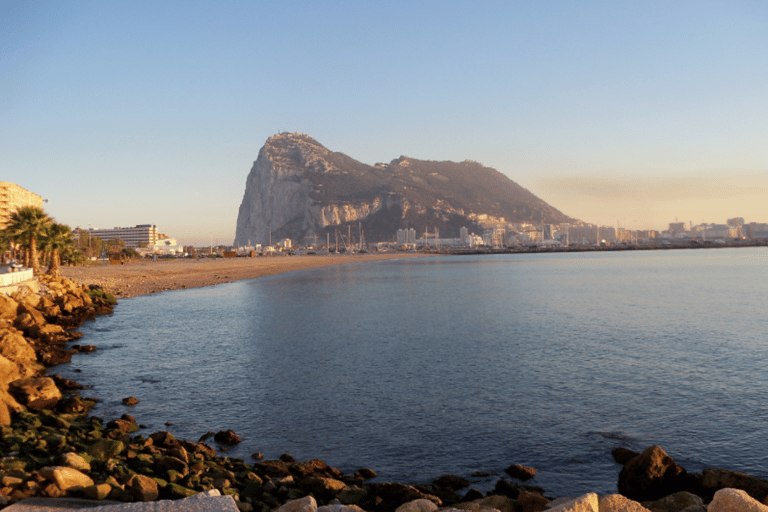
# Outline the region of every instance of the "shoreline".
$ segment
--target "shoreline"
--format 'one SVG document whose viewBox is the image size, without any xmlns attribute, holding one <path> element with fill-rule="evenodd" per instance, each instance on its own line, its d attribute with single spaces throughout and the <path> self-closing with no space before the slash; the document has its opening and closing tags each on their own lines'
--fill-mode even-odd
<svg viewBox="0 0 768 512">
<path fill-rule="evenodd" d="M 375 253 L 371 254 L 249 257 L 243 258 L 209 258 L 161 259 L 157 261 L 142 261 L 117 265 L 97 265 L 61 268 L 61 275 L 82 285 L 98 285 L 118 299 L 129 298 L 172 290 L 196 288 L 281 274 L 289 272 L 335 266 L 353 263 L 420 257 L 426 255 L 418 253 Z"/>
</svg>

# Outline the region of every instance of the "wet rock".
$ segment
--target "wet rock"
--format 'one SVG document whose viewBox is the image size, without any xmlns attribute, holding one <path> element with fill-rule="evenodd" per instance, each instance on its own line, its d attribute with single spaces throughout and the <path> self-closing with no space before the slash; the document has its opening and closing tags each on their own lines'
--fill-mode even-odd
<svg viewBox="0 0 768 512">
<path fill-rule="evenodd" d="M 518 484 L 514 483 L 502 478 L 496 482 L 493 492 L 498 495 L 506 496 L 515 500 L 519 494 L 520 490 L 520 486 Z"/>
<path fill-rule="evenodd" d="M 11 382 L 9 386 L 9 391 L 19 402 L 33 410 L 39 410 L 45 408 L 53 408 L 59 401 L 63 397 L 60 391 L 52 379 L 47 377 L 39 377 L 37 378 L 31 378 L 21 379 Z"/>
<path fill-rule="evenodd" d="M 59 389 L 68 390 L 80 390 L 87 388 L 70 379 L 61 376 L 56 374 L 50 376 L 54 381 Z"/>
<path fill-rule="evenodd" d="M 251 454 L 251 458 L 258 461 L 263 459 L 264 456 L 263 453 L 259 452 L 254 452 L 256 453 Z"/>
<path fill-rule="evenodd" d="M 618 489 L 621 494 L 633 500 L 641 502 L 656 500 L 682 490 L 685 490 L 687 478 L 685 470 L 676 464 L 672 458 L 658 446 L 651 446 L 624 466 L 619 474 Z"/>
<path fill-rule="evenodd" d="M 317 512 L 366 512 L 360 507 L 355 505 L 333 504 L 328 504 L 317 508 Z"/>
<path fill-rule="evenodd" d="M 469 510 L 481 511 L 484 509 L 495 509 L 501 512 L 520 512 L 519 503 L 515 500 L 506 496 L 497 495 L 493 495 L 477 500 L 473 501 L 468 504 L 466 503 L 458 505 L 456 506 Z"/>
<path fill-rule="evenodd" d="M 290 462 L 288 463 L 295 462 L 295 461 L 294 457 L 289 454 L 285 453 L 279 457 L 279 458 L 280 461 L 285 462 Z"/>
<path fill-rule="evenodd" d="M 76 344 L 71 346 L 71 348 L 78 353 L 83 353 L 87 354 L 95 351 L 99 348 L 93 345 L 80 345 Z"/>
<path fill-rule="evenodd" d="M 640 453 L 623 447 L 616 447 L 611 453 L 614 461 L 622 465 L 625 465 L 634 458 L 641 454 Z"/>
<path fill-rule="evenodd" d="M 125 405 L 132 406 L 130 405 L 135 405 L 139 403 L 139 400 L 134 397 L 130 396 L 132 397 L 127 397 L 122 400 L 122 404 Z"/>
<path fill-rule="evenodd" d="M 231 430 L 221 431 L 217 432 L 214 436 L 214 440 L 218 443 L 227 446 L 233 446 L 243 441 L 235 432 Z"/>
<path fill-rule="evenodd" d="M 472 483 L 468 480 L 459 476 L 449 475 L 443 475 L 432 482 L 433 486 L 446 490 L 457 491 L 467 487 Z"/>
<path fill-rule="evenodd" d="M 139 430 L 139 428 L 135 421 L 132 422 L 124 419 L 119 419 L 110 421 L 106 426 L 109 429 L 118 429 L 125 433 L 133 433 Z"/>
<path fill-rule="evenodd" d="M 727 488 L 717 491 L 708 507 L 708 512 L 768 512 L 768 506 L 761 503 L 750 496 L 747 492 L 743 490 Z"/>
<path fill-rule="evenodd" d="M 153 445 L 166 448 L 172 448 L 176 446 L 180 446 L 182 443 L 176 439 L 173 435 L 166 431 L 160 431 L 162 432 L 157 432 L 150 435 L 151 440 Z"/>
<path fill-rule="evenodd" d="M 484 498 L 485 496 L 480 490 L 472 488 L 467 491 L 462 500 L 463 501 L 472 501 Z"/>
<path fill-rule="evenodd" d="M 172 470 L 177 471 L 183 475 L 186 475 L 188 472 L 188 468 L 187 464 L 183 461 L 175 457 L 169 456 L 164 456 L 159 460 L 155 466 L 155 471 L 159 473 L 166 472 Z"/>
<path fill-rule="evenodd" d="M 512 465 L 505 469 L 505 472 L 511 477 L 524 482 L 534 477 L 537 473 L 536 469 L 516 464 Z"/>
<path fill-rule="evenodd" d="M 89 408 L 85 401 L 81 397 L 77 396 L 74 396 L 66 398 L 57 404 L 57 410 L 63 413 L 68 414 L 82 414 L 87 412 Z"/>
<path fill-rule="evenodd" d="M 717 469 L 706 469 L 702 472 L 703 478 L 703 488 L 711 494 L 718 490 L 726 488 L 740 489 L 744 491 L 757 501 L 763 502 L 768 496 L 768 482 L 752 476 L 737 472 Z"/>
<path fill-rule="evenodd" d="M 377 477 L 377 473 L 373 470 L 368 468 L 362 468 L 356 471 L 355 472 L 355 476 L 358 476 L 364 480 L 369 480 Z"/>
</svg>

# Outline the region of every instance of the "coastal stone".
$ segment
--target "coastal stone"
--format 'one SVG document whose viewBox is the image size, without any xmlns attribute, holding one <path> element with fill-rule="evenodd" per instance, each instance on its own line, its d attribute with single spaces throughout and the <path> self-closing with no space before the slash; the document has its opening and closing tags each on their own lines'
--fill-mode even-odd
<svg viewBox="0 0 768 512">
<path fill-rule="evenodd" d="M 332 478 L 312 476 L 301 480 L 300 487 L 305 490 L 312 493 L 316 496 L 327 500 L 334 496 L 346 488 L 346 484 L 338 480 Z"/>
<path fill-rule="evenodd" d="M 450 475 L 443 475 L 432 482 L 433 486 L 444 489 L 455 491 L 468 487 L 471 483 L 470 481 L 464 478 L 458 476 Z"/>
<path fill-rule="evenodd" d="M 95 484 L 93 480 L 88 476 L 73 468 L 63 466 L 43 467 L 38 473 L 43 477 L 55 483 L 60 489 L 65 491 L 76 488 L 84 488 Z"/>
<path fill-rule="evenodd" d="M 19 305 L 19 303 L 11 298 L 4 294 L 0 294 L 0 319 L 4 319 L 13 320 L 16 318 Z"/>
<path fill-rule="evenodd" d="M 317 508 L 317 512 L 366 512 L 360 507 L 355 505 L 333 504 L 328 504 Z"/>
<path fill-rule="evenodd" d="M 121 430 L 123 432 L 127 433 L 131 433 L 135 432 L 139 430 L 139 428 L 135 421 L 131 422 L 127 420 L 121 419 L 113 420 L 107 423 L 106 427 L 112 429 L 112 428 Z"/>
<path fill-rule="evenodd" d="M 372 479 L 377 477 L 377 473 L 373 470 L 368 468 L 362 468 L 357 470 L 354 474 L 358 476 L 364 480 L 367 480 Z"/>
<path fill-rule="evenodd" d="M 537 474 L 536 470 L 530 467 L 514 464 L 503 470 L 511 477 L 521 481 L 526 481 L 531 479 Z"/>
<path fill-rule="evenodd" d="M 510 481 L 504 478 L 500 478 L 496 483 L 493 490 L 494 494 L 506 496 L 515 499 L 519 495 L 520 489 L 519 484 Z"/>
<path fill-rule="evenodd" d="M 768 505 L 764 505 L 750 496 L 746 491 L 739 489 L 726 488 L 717 491 L 707 509 L 708 512 L 768 512 Z"/>
<path fill-rule="evenodd" d="M 118 440 L 104 439 L 97 439 L 88 449 L 88 455 L 97 460 L 106 460 L 116 456 L 122 452 L 125 447 L 124 443 Z"/>
<path fill-rule="evenodd" d="M 546 510 L 549 512 L 599 512 L 598 497 L 596 493 L 589 493 L 565 503 L 557 505 Z"/>
<path fill-rule="evenodd" d="M 233 446 L 243 441 L 235 432 L 231 430 L 226 431 L 219 431 L 214 435 L 214 439 L 217 443 L 228 446 Z"/>
<path fill-rule="evenodd" d="M 132 477 L 126 486 L 126 489 L 136 501 L 146 502 L 156 500 L 159 495 L 157 482 L 153 479 L 145 475 L 137 474 Z"/>
<path fill-rule="evenodd" d="M 96 484 L 89 486 L 85 487 L 83 493 L 86 498 L 92 500 L 105 500 L 109 495 L 112 489 L 111 485 L 107 483 L 100 484 Z"/>
<path fill-rule="evenodd" d="M 474 512 L 486 511 L 487 512 L 495 510 L 502 512 L 519 512 L 519 505 L 517 501 L 508 497 L 500 495 L 493 495 L 487 497 L 467 502 L 458 503 L 453 505 L 454 508 L 460 510 L 468 510 Z"/>
<path fill-rule="evenodd" d="M 20 333 L 8 330 L 4 330 L 0 332 L 0 354 L 9 360 L 22 364 L 37 363 L 37 357 L 33 348 L 30 344 Z"/>
<path fill-rule="evenodd" d="M 721 489 L 727 488 L 740 489 L 746 491 L 753 498 L 762 503 L 768 496 L 768 482 L 755 477 L 738 472 L 718 469 L 706 469 L 702 472 L 703 478 L 703 488 L 711 493 Z"/>
<path fill-rule="evenodd" d="M 89 463 L 81 456 L 72 452 L 68 452 L 61 455 L 59 462 L 62 466 L 66 466 L 81 471 L 90 471 L 91 467 Z"/>
<path fill-rule="evenodd" d="M 706 512 L 706 508 L 702 499 L 698 496 L 685 491 L 681 491 L 652 502 L 646 502 L 642 504 L 652 512 L 678 512 L 684 510 L 687 512 Z"/>
<path fill-rule="evenodd" d="M 307 496 L 303 498 L 287 502 L 277 509 L 277 512 L 317 512 L 317 501 L 311 496 Z"/>
<path fill-rule="evenodd" d="M 363 506 L 364 503 L 367 497 L 367 492 L 364 488 L 357 486 L 348 486 L 336 495 L 336 497 L 341 504 Z"/>
<path fill-rule="evenodd" d="M 651 512 L 638 502 L 631 500 L 620 494 L 613 494 L 605 496 L 599 498 L 598 503 L 599 512 Z"/>
<path fill-rule="evenodd" d="M 686 472 L 660 447 L 655 445 L 648 448 L 625 465 L 620 472 L 618 482 L 618 490 L 622 495 L 639 502 L 655 500 L 685 489 L 686 481 Z"/>
<path fill-rule="evenodd" d="M 524 490 L 521 490 L 517 499 L 523 509 L 523 512 L 540 512 L 545 509 L 550 500 L 546 499 L 540 494 Z"/>
<path fill-rule="evenodd" d="M 383 504 L 383 508 L 391 509 L 393 510 L 404 503 L 415 500 L 422 499 L 427 499 L 434 502 L 439 506 L 442 505 L 442 501 L 436 496 L 420 492 L 419 490 L 414 487 L 400 483 L 379 483 L 377 484 L 369 484 L 372 492 L 382 500 Z"/>
<path fill-rule="evenodd" d="M 62 397 L 60 390 L 56 386 L 52 378 L 45 377 L 33 377 L 31 378 L 21 379 L 11 382 L 9 386 L 9 391 L 19 402 L 33 410 L 37 410 L 54 407 Z"/>
<path fill-rule="evenodd" d="M 163 492 L 169 496 L 172 499 L 186 498 L 187 497 L 193 496 L 198 493 L 195 490 L 187 488 L 175 483 L 170 483 L 163 488 Z"/>
<path fill-rule="evenodd" d="M 122 404 L 125 405 L 135 405 L 139 403 L 139 400 L 134 397 L 130 396 L 132 397 L 127 397 L 122 400 Z"/>
<path fill-rule="evenodd" d="M 181 445 L 181 442 L 177 440 L 172 434 L 166 431 L 160 431 L 150 435 L 149 439 L 151 439 L 153 445 L 162 447 L 166 448 L 170 448 Z"/>
<path fill-rule="evenodd" d="M 164 456 L 156 463 L 155 467 L 155 471 L 159 472 L 159 473 L 172 470 L 177 471 L 185 475 L 188 473 L 188 468 L 187 464 L 183 461 L 175 457 L 169 456 Z"/>
<path fill-rule="evenodd" d="M 640 453 L 623 447 L 616 447 L 611 453 L 614 461 L 622 465 L 626 465 L 629 461 L 641 454 Z"/>
<path fill-rule="evenodd" d="M 425 499 L 418 499 L 403 504 L 398 507 L 394 512 L 433 512 L 438 509 L 437 505 L 433 502 L 429 500 Z"/>
</svg>

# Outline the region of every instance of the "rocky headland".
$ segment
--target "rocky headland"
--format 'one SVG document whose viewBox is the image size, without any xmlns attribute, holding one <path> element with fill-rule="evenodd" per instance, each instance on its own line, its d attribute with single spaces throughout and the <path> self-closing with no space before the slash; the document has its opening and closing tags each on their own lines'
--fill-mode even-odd
<svg viewBox="0 0 768 512">
<path fill-rule="evenodd" d="M 131 415 L 106 420 L 89 414 L 97 399 L 80 396 L 84 388 L 73 381 L 57 376 L 51 368 L 68 361 L 75 352 L 91 353 L 96 347 L 74 343 L 82 336 L 75 330 L 84 321 L 113 311 L 115 298 L 98 286 L 81 286 L 66 278 L 42 278 L 35 290 L 21 287 L 9 295 L 0 294 L 0 509 L 29 497 L 73 497 L 109 503 L 184 499 L 206 491 L 229 495 L 240 512 L 279 510 L 283 512 L 431 512 L 439 509 L 499 512 L 576 511 L 689 512 L 768 511 L 768 482 L 737 472 L 715 469 L 689 474 L 656 445 L 639 453 L 618 447 L 612 454 L 620 467 L 617 494 L 600 497 L 593 493 L 567 498 L 550 496 L 544 489 L 524 483 L 537 474 L 534 469 L 512 464 L 488 494 L 472 488 L 472 476 L 447 475 L 423 484 L 380 482 L 374 470 L 364 468 L 347 475 L 319 460 L 298 462 L 286 453 L 277 460 L 261 460 L 261 454 L 254 453 L 250 462 L 221 455 L 225 448 L 241 441 L 234 431 L 210 432 L 196 441 L 177 439 L 167 432 L 146 433 Z"/>
</svg>

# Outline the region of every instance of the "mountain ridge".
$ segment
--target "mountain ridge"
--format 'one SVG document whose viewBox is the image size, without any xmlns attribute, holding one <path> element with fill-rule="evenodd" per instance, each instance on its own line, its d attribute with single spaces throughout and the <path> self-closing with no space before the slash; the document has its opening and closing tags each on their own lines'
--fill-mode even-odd
<svg viewBox="0 0 768 512">
<path fill-rule="evenodd" d="M 473 231 L 482 230 L 481 223 L 558 223 L 575 221 L 496 170 L 470 160 L 460 162 L 421 160 L 401 155 L 388 163 L 365 164 L 343 153 L 330 150 L 308 135 L 292 133 L 280 133 L 269 138 L 261 149 L 247 178 L 245 191 L 238 215 L 235 245 L 242 246 L 286 238 L 302 243 L 312 237 L 324 238 L 338 229 L 353 224 L 365 232 L 367 241 L 391 241 L 398 229 L 413 228 L 420 232 L 438 228 L 442 237 L 456 237 L 461 226 Z"/>
</svg>

